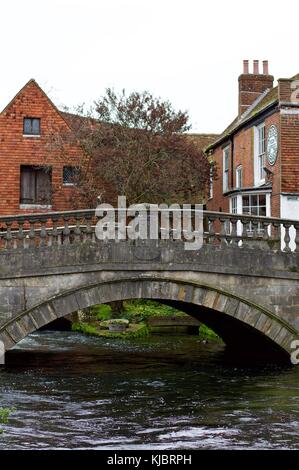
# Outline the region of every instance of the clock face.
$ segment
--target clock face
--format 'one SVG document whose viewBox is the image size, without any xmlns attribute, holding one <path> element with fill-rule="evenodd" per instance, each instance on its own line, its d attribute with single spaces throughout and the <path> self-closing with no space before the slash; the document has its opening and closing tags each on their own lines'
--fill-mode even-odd
<svg viewBox="0 0 299 470">
<path fill-rule="evenodd" d="M 267 144 L 267 155 L 268 161 L 270 165 L 274 165 L 276 161 L 278 150 L 278 131 L 276 126 L 275 125 L 271 125 L 268 131 Z"/>
</svg>

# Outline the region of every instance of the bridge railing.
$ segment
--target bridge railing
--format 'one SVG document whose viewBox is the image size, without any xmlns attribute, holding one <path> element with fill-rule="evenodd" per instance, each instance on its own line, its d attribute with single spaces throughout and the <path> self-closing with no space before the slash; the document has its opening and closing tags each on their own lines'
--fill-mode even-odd
<svg viewBox="0 0 299 470">
<path fill-rule="evenodd" d="M 96 215 L 94 210 L 80 210 L 78 211 L 54 212 L 8 216 L 0 216 L 0 250 L 10 250 L 36 248 L 48 246 L 67 245 L 90 242 L 95 243 L 101 242 L 96 238 L 95 228 L 99 219 Z M 217 246 L 228 246 L 239 248 L 265 249 L 288 252 L 299 251 L 299 221 L 293 220 L 237 214 L 232 214 L 217 212 L 203 211 L 203 238 L 204 244 L 211 244 Z M 170 214 L 168 228 L 164 227 L 159 213 L 158 216 L 159 226 L 158 239 L 168 238 L 165 232 L 169 232 L 169 239 L 178 239 L 177 218 L 175 223 L 174 217 Z M 192 225 L 191 230 L 198 233 L 198 228 L 195 223 L 195 213 L 193 209 L 192 214 Z M 118 219 L 116 216 L 115 226 L 117 231 L 119 226 Z M 126 229 L 131 219 L 127 218 L 126 223 Z M 182 231 L 182 239 L 184 239 L 184 231 Z"/>
</svg>

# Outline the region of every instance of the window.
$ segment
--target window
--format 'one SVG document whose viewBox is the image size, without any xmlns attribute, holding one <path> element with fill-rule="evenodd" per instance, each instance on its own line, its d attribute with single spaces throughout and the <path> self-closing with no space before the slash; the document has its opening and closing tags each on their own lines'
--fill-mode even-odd
<svg viewBox="0 0 299 470">
<path fill-rule="evenodd" d="M 223 192 L 224 192 L 228 191 L 229 175 L 229 147 L 226 147 L 223 151 Z"/>
<path fill-rule="evenodd" d="M 242 188 L 242 165 L 239 165 L 236 169 L 236 188 Z"/>
<path fill-rule="evenodd" d="M 231 210 L 232 214 L 237 214 L 237 196 L 235 196 L 231 198 Z"/>
<path fill-rule="evenodd" d="M 20 189 L 20 204 L 39 205 L 51 205 L 51 168 L 47 167 L 29 166 L 21 166 Z"/>
<path fill-rule="evenodd" d="M 66 185 L 75 185 L 79 174 L 79 170 L 77 167 L 69 166 L 64 166 L 63 169 L 63 184 Z"/>
<path fill-rule="evenodd" d="M 257 184 L 265 179 L 264 165 L 265 167 L 265 125 L 263 124 L 257 127 L 257 155 L 256 174 L 256 178 Z"/>
<path fill-rule="evenodd" d="M 25 135 L 36 136 L 40 136 L 40 118 L 24 118 L 23 127 L 23 134 Z"/>
<path fill-rule="evenodd" d="M 242 200 L 242 210 L 243 214 L 246 214 L 258 216 L 266 216 L 266 195 L 264 194 L 257 194 L 253 195 L 243 195 Z"/>
<path fill-rule="evenodd" d="M 213 197 L 213 166 L 211 163 L 210 168 L 210 173 L 209 190 L 209 199 L 212 199 Z"/>
</svg>

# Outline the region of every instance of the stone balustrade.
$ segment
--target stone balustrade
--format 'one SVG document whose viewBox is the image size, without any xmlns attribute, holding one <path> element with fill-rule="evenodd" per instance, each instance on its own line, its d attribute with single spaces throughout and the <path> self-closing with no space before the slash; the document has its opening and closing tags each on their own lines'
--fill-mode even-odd
<svg viewBox="0 0 299 470">
<path fill-rule="evenodd" d="M 95 210 L 79 210 L 74 211 L 5 216 L 0 216 L 0 250 L 33 249 L 49 246 L 66 245 L 89 242 L 94 243 L 98 242 L 95 231 L 98 218 Z M 230 246 L 239 249 L 249 248 L 256 249 L 265 249 L 288 252 L 299 250 L 299 221 L 257 216 L 203 211 L 203 242 L 217 246 Z M 170 212 L 169 224 L 170 232 L 170 238 L 177 239 L 177 230 Z M 165 239 L 165 229 L 161 224 L 161 219 L 159 218 L 158 238 Z M 195 230 L 193 209 L 193 225 L 191 230 Z M 118 229 L 118 218 L 114 226 Z M 126 225 L 131 221 L 127 218 Z"/>
</svg>

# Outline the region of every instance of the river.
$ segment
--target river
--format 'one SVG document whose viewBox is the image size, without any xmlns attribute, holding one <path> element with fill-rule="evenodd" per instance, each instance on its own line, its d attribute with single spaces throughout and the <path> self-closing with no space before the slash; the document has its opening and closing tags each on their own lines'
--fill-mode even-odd
<svg viewBox="0 0 299 470">
<path fill-rule="evenodd" d="M 204 344 L 195 336 L 153 336 L 136 340 L 118 341 L 89 337 L 70 332 L 49 332 L 34 333 L 21 342 L 14 350 L 7 354 L 6 363 L 0 370 L 0 407 L 16 407 L 0 439 L 0 449 L 176 449 L 299 449 L 299 368 L 268 365 L 257 368 L 241 366 L 227 362 L 222 344 Z"/>
</svg>

